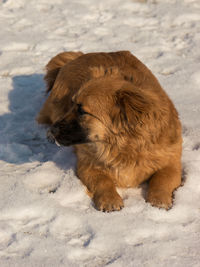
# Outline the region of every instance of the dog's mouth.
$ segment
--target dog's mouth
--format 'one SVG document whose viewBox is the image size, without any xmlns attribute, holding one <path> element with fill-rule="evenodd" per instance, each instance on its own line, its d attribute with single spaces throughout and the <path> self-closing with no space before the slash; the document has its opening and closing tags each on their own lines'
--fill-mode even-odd
<svg viewBox="0 0 200 267">
<path fill-rule="evenodd" d="M 56 139 L 52 133 L 50 129 L 47 131 L 47 139 L 49 143 L 54 144 L 54 142 L 57 146 L 61 146 L 61 145 Z"/>
<path fill-rule="evenodd" d="M 73 122 L 67 123 L 65 121 L 61 121 L 54 124 L 47 132 L 47 138 L 50 143 L 56 144 L 59 146 L 68 146 L 73 145 L 82 144 L 90 142 L 88 138 L 88 135 L 86 131 L 82 128 L 78 122 L 74 120 Z"/>
</svg>

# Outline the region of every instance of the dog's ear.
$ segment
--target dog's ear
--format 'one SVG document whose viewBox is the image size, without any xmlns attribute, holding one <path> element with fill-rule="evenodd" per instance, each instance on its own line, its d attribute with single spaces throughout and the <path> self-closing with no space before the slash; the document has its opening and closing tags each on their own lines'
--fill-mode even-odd
<svg viewBox="0 0 200 267">
<path fill-rule="evenodd" d="M 140 91 L 140 90 L 136 88 L 133 88 L 129 89 L 121 89 L 116 92 L 115 97 L 115 107 L 112 112 L 112 119 L 113 123 L 117 128 L 121 128 L 122 131 L 126 130 L 127 131 L 132 132 L 135 130 L 136 126 L 141 126 L 145 117 L 148 113 L 151 104 L 149 102 Z"/>
<path fill-rule="evenodd" d="M 84 54 L 81 52 L 63 52 L 61 53 L 60 53 L 51 59 L 46 66 L 47 71 L 62 67 L 63 66 L 69 62 L 77 58 L 78 57 L 79 57 Z"/>
<path fill-rule="evenodd" d="M 84 54 L 81 52 L 62 52 L 64 53 L 60 53 L 51 59 L 46 66 L 47 73 L 46 74 L 44 78 L 46 82 L 47 86 L 47 93 L 51 90 L 53 86 L 60 69 L 63 66 L 69 62 L 79 57 Z"/>
</svg>

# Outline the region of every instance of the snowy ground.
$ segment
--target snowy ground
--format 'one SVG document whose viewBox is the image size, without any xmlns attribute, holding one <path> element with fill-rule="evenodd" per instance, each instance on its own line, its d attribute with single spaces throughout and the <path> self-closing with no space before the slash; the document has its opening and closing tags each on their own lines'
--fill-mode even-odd
<svg viewBox="0 0 200 267">
<path fill-rule="evenodd" d="M 157 0 L 153 1 L 113 0 L 28 0 L 1 0 L 0 5 L 0 209 L 0 267 L 57 266 L 110 266 L 114 267 L 151 266 L 181 266 L 200 267 L 200 118 L 200 0 Z M 58 148 L 45 140 L 45 131 L 35 123 L 35 117 L 44 100 L 43 68 L 49 59 L 57 53 L 65 50 L 100 51 L 129 50 L 142 60 L 154 73 L 175 103 L 180 115 L 183 126 L 184 143 L 183 158 L 185 185 L 176 191 L 174 205 L 169 212 L 152 207 L 144 201 L 144 188 L 132 189 L 120 191 L 126 205 L 122 211 L 106 214 L 95 210 L 82 185 L 74 174 L 75 158 L 70 148 Z"/>
</svg>

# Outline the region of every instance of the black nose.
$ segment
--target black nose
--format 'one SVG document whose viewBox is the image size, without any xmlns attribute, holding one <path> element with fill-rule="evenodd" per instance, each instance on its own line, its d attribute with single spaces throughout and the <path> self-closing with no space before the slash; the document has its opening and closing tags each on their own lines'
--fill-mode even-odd
<svg viewBox="0 0 200 267">
<path fill-rule="evenodd" d="M 50 129 L 51 134 L 55 137 L 59 135 L 59 127 L 55 125 L 54 127 L 53 125 Z"/>
<path fill-rule="evenodd" d="M 55 143 L 55 138 L 50 128 L 47 132 L 47 139 L 50 143 L 54 144 L 52 143 Z"/>
</svg>

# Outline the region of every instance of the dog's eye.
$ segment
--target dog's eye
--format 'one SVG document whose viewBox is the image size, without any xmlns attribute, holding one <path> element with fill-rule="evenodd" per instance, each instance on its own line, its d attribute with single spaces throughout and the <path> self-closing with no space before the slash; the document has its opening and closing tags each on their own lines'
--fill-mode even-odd
<svg viewBox="0 0 200 267">
<path fill-rule="evenodd" d="M 87 112 L 83 110 L 85 109 L 83 109 L 81 104 L 78 104 L 78 106 L 77 111 L 79 115 L 83 115 L 87 113 Z"/>
</svg>

